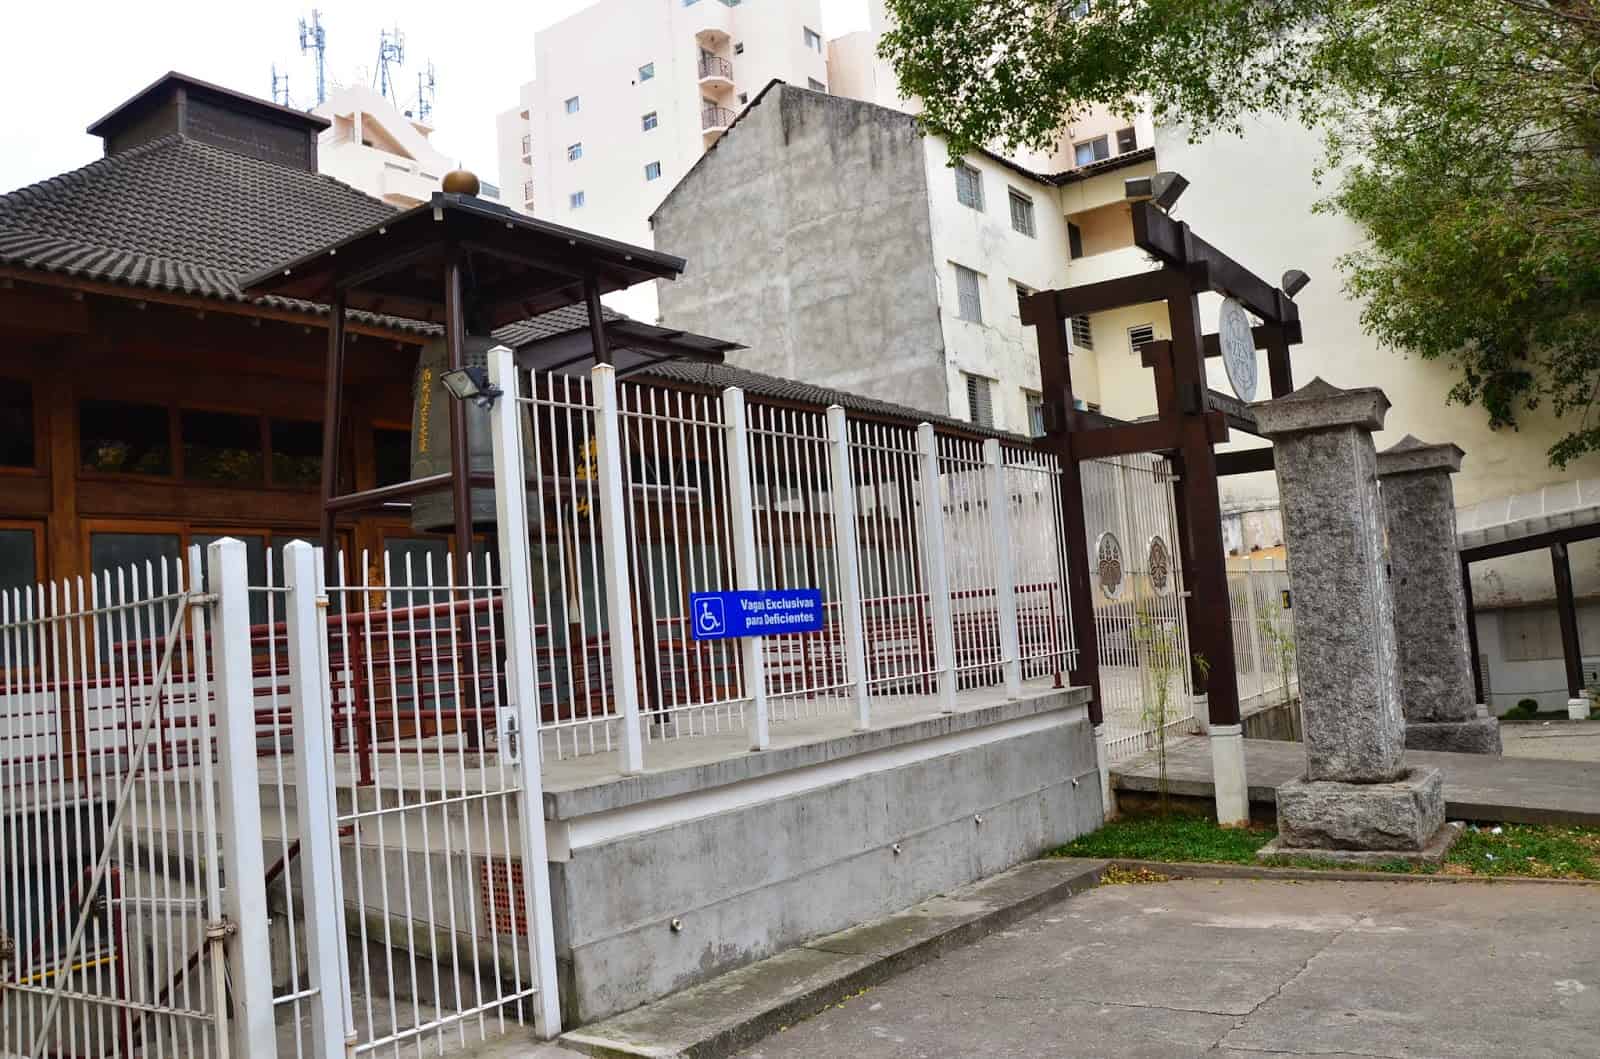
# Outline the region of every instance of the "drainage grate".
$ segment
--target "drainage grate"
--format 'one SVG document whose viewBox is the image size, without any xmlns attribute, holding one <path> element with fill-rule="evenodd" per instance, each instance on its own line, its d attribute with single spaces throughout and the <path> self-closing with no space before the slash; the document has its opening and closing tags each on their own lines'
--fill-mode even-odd
<svg viewBox="0 0 1600 1059">
<path fill-rule="evenodd" d="M 491 932 L 525 936 L 529 934 L 526 911 L 522 865 L 520 861 L 485 859 L 480 866 L 480 904 Z"/>
</svg>

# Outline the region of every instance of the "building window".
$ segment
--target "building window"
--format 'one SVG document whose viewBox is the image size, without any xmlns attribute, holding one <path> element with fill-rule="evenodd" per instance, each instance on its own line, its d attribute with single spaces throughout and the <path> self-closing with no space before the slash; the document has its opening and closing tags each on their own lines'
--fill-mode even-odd
<svg viewBox="0 0 1600 1059">
<path fill-rule="evenodd" d="M 1045 434 L 1044 413 L 1042 395 L 1031 391 L 1024 390 L 1030 435 L 1034 437 L 1040 437 Z"/>
<path fill-rule="evenodd" d="M 180 415 L 184 477 L 194 480 L 247 483 L 258 483 L 264 481 L 264 468 L 261 425 L 259 417 L 207 411 L 185 410 Z"/>
<path fill-rule="evenodd" d="M 970 422 L 985 427 L 992 427 L 994 423 L 991 393 L 993 380 L 964 372 L 967 392 Z"/>
<path fill-rule="evenodd" d="M 822 51 L 822 39 L 818 33 L 808 27 L 803 27 L 803 38 L 805 46 L 815 51 L 820 54 Z"/>
<path fill-rule="evenodd" d="M 958 315 L 960 319 L 982 324 L 980 288 L 978 273 L 958 264 L 954 266 L 958 298 Z"/>
<path fill-rule="evenodd" d="M 567 156 L 569 161 L 574 161 L 582 158 L 583 154 L 582 142 L 570 144 L 567 149 Z"/>
<path fill-rule="evenodd" d="M 646 181 L 653 181 L 661 177 L 661 164 L 658 160 L 647 164 L 644 168 Z"/>
<path fill-rule="evenodd" d="M 748 93 L 744 92 L 739 93 L 737 98 L 740 105 L 745 105 L 748 101 Z"/>
<path fill-rule="evenodd" d="M 585 204 L 585 192 L 581 191 L 572 192 L 569 196 L 569 208 L 575 209 L 582 208 Z"/>
<path fill-rule="evenodd" d="M 647 81 L 654 78 L 655 74 L 653 62 L 642 65 L 638 70 L 638 80 L 642 82 Z"/>
<path fill-rule="evenodd" d="M 1116 136 L 1118 154 L 1128 153 L 1137 150 L 1137 137 L 1135 128 L 1129 127 L 1117 131 Z"/>
<path fill-rule="evenodd" d="M 86 400 L 79 403 L 79 429 L 81 466 L 85 471 L 158 475 L 171 475 L 173 470 L 170 419 L 167 407 L 96 400 Z"/>
<path fill-rule="evenodd" d="M 321 483 L 323 433 L 321 421 L 272 419 L 269 423 L 271 482 L 278 486 L 313 486 Z"/>
<path fill-rule="evenodd" d="M 682 6 L 686 7 L 692 6 L 700 0 L 682 0 Z"/>
<path fill-rule="evenodd" d="M 39 557 L 39 540 L 34 529 L 14 526 L 0 526 L 0 594 L 9 593 L 14 589 L 31 588 L 40 580 Z"/>
<path fill-rule="evenodd" d="M 566 114 L 574 114 L 580 112 L 580 96 L 568 97 L 564 102 Z"/>
<path fill-rule="evenodd" d="M 380 487 L 402 483 L 411 480 L 411 436 L 408 430 L 378 428 L 373 431 L 375 486 Z"/>
<path fill-rule="evenodd" d="M 808 77 L 808 88 L 813 91 L 826 93 L 827 87 L 824 83 L 812 78 Z"/>
<path fill-rule="evenodd" d="M 1086 349 L 1094 349 L 1092 331 L 1089 316 L 1085 315 L 1077 315 L 1070 318 L 1071 336 L 1071 344 Z"/>
<path fill-rule="evenodd" d="M 32 388 L 30 382 L 0 378 L 0 466 L 30 468 L 36 467 L 36 440 Z"/>
<path fill-rule="evenodd" d="M 531 134 L 524 134 L 521 138 L 521 154 L 525 157 L 529 156 L 531 152 Z"/>
<path fill-rule="evenodd" d="M 523 189 L 524 193 L 524 199 L 526 203 L 531 203 L 534 198 L 534 183 L 531 179 L 524 181 Z"/>
<path fill-rule="evenodd" d="M 656 128 L 658 124 L 658 116 L 657 112 L 653 111 L 647 113 L 642 116 L 641 123 L 642 131 L 650 131 Z"/>
<path fill-rule="evenodd" d="M 1128 328 L 1128 334 L 1130 350 L 1133 354 L 1138 354 L 1143 346 L 1148 343 L 1154 341 L 1155 337 L 1153 325 L 1147 324 Z"/>
<path fill-rule="evenodd" d="M 90 532 L 90 572 L 95 575 L 136 565 L 142 574 L 147 563 L 154 567 L 158 578 L 164 569 L 169 571 L 182 554 L 182 537 L 177 533 L 131 532 Z"/>
<path fill-rule="evenodd" d="M 1074 145 L 1076 165 L 1083 166 L 1109 157 L 1109 145 L 1107 136 L 1102 136 Z"/>
<path fill-rule="evenodd" d="M 735 42 L 733 48 L 734 55 L 742 55 L 744 51 L 744 46 L 742 42 Z"/>
<path fill-rule="evenodd" d="M 983 202 L 981 173 L 975 168 L 963 162 L 958 162 L 954 169 L 958 202 L 971 208 L 982 211 L 984 207 Z"/>
<path fill-rule="evenodd" d="M 1024 302 L 1026 298 L 1037 292 L 1034 289 L 1018 281 L 1013 281 L 1016 291 L 1017 304 L 1019 317 L 1021 316 Z"/>
<path fill-rule="evenodd" d="M 1009 189 L 1009 200 L 1011 223 L 1014 230 L 1029 237 L 1036 237 L 1034 205 L 1030 197 L 1014 189 Z"/>
<path fill-rule="evenodd" d="M 1071 259 L 1077 259 L 1084 256 L 1081 230 L 1075 223 L 1068 221 L 1069 255 Z"/>
</svg>

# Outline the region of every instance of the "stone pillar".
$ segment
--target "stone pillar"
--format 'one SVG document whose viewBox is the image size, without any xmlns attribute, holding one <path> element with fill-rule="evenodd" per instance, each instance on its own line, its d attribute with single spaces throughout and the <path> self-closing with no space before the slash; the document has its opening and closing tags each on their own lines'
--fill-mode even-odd
<svg viewBox="0 0 1600 1059">
<path fill-rule="evenodd" d="M 1289 562 L 1307 774 L 1277 789 L 1279 836 L 1264 853 L 1312 854 L 1350 862 L 1442 856 L 1444 802 L 1439 770 L 1407 767 L 1392 599 L 1384 553 L 1384 522 L 1371 432 L 1381 428 L 1390 402 L 1377 388 L 1341 390 L 1318 378 L 1290 395 L 1252 406 L 1262 435 L 1272 439 Z"/>
<path fill-rule="evenodd" d="M 1467 612 L 1461 576 L 1451 475 L 1460 471 L 1463 450 L 1452 444 L 1426 444 L 1409 435 L 1376 457 L 1388 531 L 1390 573 L 1407 748 L 1499 755 L 1501 743 L 1497 720 L 1478 718 L 1467 625 L 1472 618 Z"/>
</svg>

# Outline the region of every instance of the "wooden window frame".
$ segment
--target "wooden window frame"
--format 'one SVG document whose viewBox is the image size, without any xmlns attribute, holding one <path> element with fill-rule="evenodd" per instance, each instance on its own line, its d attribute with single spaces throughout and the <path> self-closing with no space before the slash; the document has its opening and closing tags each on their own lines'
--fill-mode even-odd
<svg viewBox="0 0 1600 1059">
<path fill-rule="evenodd" d="M 47 522 L 44 518 L 24 519 L 0 518 L 0 530 L 28 530 L 33 534 L 35 555 L 35 583 L 44 583 L 50 581 L 48 566 L 47 534 L 48 528 Z"/>
<path fill-rule="evenodd" d="M 28 384 L 32 408 L 33 448 L 33 466 L 0 465 L 0 476 L 16 476 L 39 477 L 47 475 L 49 466 L 48 455 L 50 438 L 45 416 L 41 415 L 39 392 L 41 379 L 30 373 L 12 374 L 8 369 L 0 371 L 0 378 Z"/>
</svg>

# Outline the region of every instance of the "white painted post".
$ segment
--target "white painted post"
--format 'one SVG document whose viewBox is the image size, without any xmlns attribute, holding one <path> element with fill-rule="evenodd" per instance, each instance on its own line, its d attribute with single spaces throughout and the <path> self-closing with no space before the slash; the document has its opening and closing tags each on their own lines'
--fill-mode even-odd
<svg viewBox="0 0 1600 1059">
<path fill-rule="evenodd" d="M 293 758 L 306 942 L 306 966 L 310 989 L 316 993 L 310 1002 L 312 1050 L 334 1056 L 342 1054 L 353 1025 L 348 1023 L 346 949 L 342 918 L 342 879 L 339 862 L 338 827 L 329 678 L 324 668 L 326 597 L 319 589 L 319 559 L 313 546 L 297 539 L 285 547 L 284 573 L 287 590 L 286 619 L 294 740 Z"/>
<path fill-rule="evenodd" d="M 1245 559 L 1245 574 L 1244 578 L 1246 607 L 1253 663 L 1257 676 L 1257 695 L 1262 694 L 1266 691 L 1269 677 L 1278 671 L 1274 660 L 1269 660 L 1263 655 L 1256 590 L 1255 566 L 1253 558 L 1246 554 Z"/>
<path fill-rule="evenodd" d="M 952 611 L 948 575 L 941 481 L 939 470 L 936 433 L 931 424 L 924 422 L 917 427 L 921 466 L 923 553 L 925 585 L 929 598 L 929 612 L 933 630 L 940 704 L 944 712 L 953 712 L 955 706 L 956 674 Z"/>
<path fill-rule="evenodd" d="M 1095 746 L 1096 762 L 1102 797 L 1103 818 L 1108 821 L 1116 817 L 1116 809 L 1111 781 L 1111 776 L 1105 724 L 1093 726 L 1092 732 Z"/>
<path fill-rule="evenodd" d="M 831 405 L 826 411 L 830 445 L 834 543 L 840 579 L 840 604 L 842 613 L 843 639 L 848 675 L 853 687 L 857 716 L 857 730 L 870 729 L 870 702 L 863 623 L 856 498 L 849 444 L 847 414 L 841 406 Z"/>
<path fill-rule="evenodd" d="M 1211 725 L 1210 733 L 1216 814 L 1219 825 L 1225 827 L 1241 827 L 1249 825 L 1249 810 L 1248 791 L 1241 725 Z"/>
<path fill-rule="evenodd" d="M 1015 566 L 1009 526 L 1009 499 L 1002 448 L 998 439 L 990 438 L 984 442 L 987 484 L 986 492 L 991 539 L 995 560 L 996 597 L 1006 692 L 1009 699 L 1018 699 L 1022 695 L 1020 644 L 1015 586 Z"/>
<path fill-rule="evenodd" d="M 501 579 L 504 605 L 502 620 L 507 642 L 506 661 L 507 712 L 516 720 L 511 738 L 521 744 L 513 748 L 520 776 L 518 823 L 523 866 L 525 914 L 534 931 L 535 960 L 539 989 L 535 1014 L 536 1033 L 548 1040 L 562 1032 L 553 935 L 553 919 L 543 802 L 539 705 L 535 674 L 529 525 L 517 379 L 513 352 L 502 345 L 489 351 L 489 380 L 504 393 L 490 411 Z"/>
<path fill-rule="evenodd" d="M 596 453 L 599 481 L 598 491 L 610 637 L 610 664 L 614 692 L 622 715 L 621 768 L 624 774 L 637 774 L 643 770 L 643 751 L 636 666 L 631 582 L 627 542 L 628 505 L 623 472 L 624 447 L 622 441 L 615 369 L 611 365 L 597 364 L 591 369 L 596 403 L 595 420 Z"/>
<path fill-rule="evenodd" d="M 755 536 L 753 495 L 745 398 L 742 388 L 728 387 L 723 392 L 729 496 L 732 507 L 732 529 L 736 578 L 740 590 L 754 590 L 760 588 L 760 568 Z M 770 745 L 770 722 L 764 664 L 763 638 L 750 636 L 741 639 L 743 669 L 752 701 L 751 748 L 765 751 Z"/>
<path fill-rule="evenodd" d="M 238 539 L 226 538 L 210 543 L 207 558 L 208 581 L 215 598 L 212 626 L 220 846 L 228 882 L 222 893 L 222 912 L 234 931 L 226 937 L 227 968 L 234 988 L 228 1043 L 231 1055 L 272 1058 L 277 1054 L 275 1032 L 256 736 L 246 548 Z"/>
</svg>

